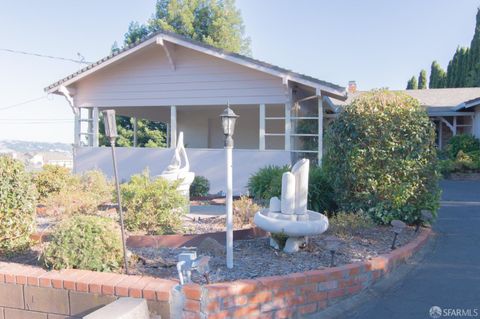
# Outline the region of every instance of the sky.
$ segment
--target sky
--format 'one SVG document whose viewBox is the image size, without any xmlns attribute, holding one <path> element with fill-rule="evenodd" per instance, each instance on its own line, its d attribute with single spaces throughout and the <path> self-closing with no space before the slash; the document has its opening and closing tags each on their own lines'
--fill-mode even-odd
<svg viewBox="0 0 480 319">
<path fill-rule="evenodd" d="M 355 80 L 360 90 L 387 87 L 391 89 L 404 89 L 408 79 L 423 69 L 429 70 L 432 61 L 437 60 L 445 69 L 457 46 L 469 46 L 474 30 L 476 13 L 480 0 L 408 0 L 396 1 L 374 0 L 260 0 L 236 0 L 237 7 L 241 10 L 247 34 L 251 39 L 252 57 L 330 82 L 344 86 L 351 80 Z M 18 50 L 74 59 L 78 59 L 78 52 L 88 61 L 95 61 L 109 54 L 113 41 L 121 42 L 130 21 L 145 22 L 154 12 L 155 0 L 87 0 L 77 1 L 51 0 L 35 1 L 18 0 L 3 2 L 0 12 L 0 49 Z M 59 96 L 47 96 L 42 89 L 48 85 L 81 68 L 81 64 L 5 52 L 0 50 L 0 140 L 11 139 L 33 141 L 73 143 L 73 114 L 66 100 Z M 36 99 L 36 101 L 16 106 L 16 104 Z"/>
</svg>

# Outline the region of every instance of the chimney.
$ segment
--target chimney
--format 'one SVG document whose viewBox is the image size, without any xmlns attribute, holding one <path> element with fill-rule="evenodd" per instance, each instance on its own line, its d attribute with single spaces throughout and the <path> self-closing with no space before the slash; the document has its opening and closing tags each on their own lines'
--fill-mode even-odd
<svg viewBox="0 0 480 319">
<path fill-rule="evenodd" d="M 357 89 L 357 86 L 356 81 L 349 81 L 348 84 L 348 92 L 349 94 L 353 94 L 356 93 Z"/>
</svg>

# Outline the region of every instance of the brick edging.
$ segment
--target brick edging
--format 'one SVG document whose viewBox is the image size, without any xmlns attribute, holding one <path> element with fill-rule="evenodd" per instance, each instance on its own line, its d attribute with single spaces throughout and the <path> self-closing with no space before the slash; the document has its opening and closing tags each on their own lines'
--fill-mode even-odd
<svg viewBox="0 0 480 319">
<path fill-rule="evenodd" d="M 310 314 L 319 312 L 339 301 L 354 295 L 373 284 L 397 266 L 403 263 L 423 246 L 428 240 L 432 233 L 431 229 L 422 229 L 415 239 L 406 245 L 402 246 L 387 254 L 377 256 L 367 261 L 359 262 L 336 267 L 309 271 L 302 273 L 295 273 L 283 276 L 264 277 L 248 280 L 243 280 L 206 285 L 190 284 L 182 286 L 182 293 L 185 299 L 183 309 L 184 317 L 189 318 L 253 318 L 296 318 L 306 314 Z"/>
</svg>

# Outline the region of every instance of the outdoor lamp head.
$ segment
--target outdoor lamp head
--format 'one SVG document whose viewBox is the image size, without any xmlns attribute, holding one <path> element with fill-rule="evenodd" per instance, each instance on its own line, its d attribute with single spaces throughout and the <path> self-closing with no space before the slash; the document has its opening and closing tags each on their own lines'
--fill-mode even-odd
<svg viewBox="0 0 480 319">
<path fill-rule="evenodd" d="M 222 121 L 222 125 L 225 137 L 226 136 L 233 136 L 234 132 L 235 124 L 236 120 L 239 116 L 234 113 L 232 109 L 228 106 L 223 112 L 220 116 Z"/>
<path fill-rule="evenodd" d="M 118 136 L 117 131 L 115 114 L 115 110 L 107 110 L 103 112 L 104 114 L 105 135 L 110 138 L 115 138 Z"/>
</svg>

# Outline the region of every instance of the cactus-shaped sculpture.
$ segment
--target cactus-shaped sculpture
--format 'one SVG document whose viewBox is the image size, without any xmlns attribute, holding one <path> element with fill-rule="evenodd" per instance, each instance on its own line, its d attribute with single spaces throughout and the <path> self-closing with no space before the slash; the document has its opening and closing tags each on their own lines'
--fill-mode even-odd
<svg viewBox="0 0 480 319">
<path fill-rule="evenodd" d="M 284 173 L 282 177 L 282 182 L 281 199 L 274 197 L 270 199 L 270 207 L 266 210 L 257 212 L 254 218 L 254 223 L 262 229 L 271 233 L 280 233 L 288 236 L 284 249 L 285 252 L 290 253 L 298 251 L 301 245 L 306 242 L 306 237 L 320 234 L 326 231 L 328 227 L 328 218 L 322 214 L 307 209 L 308 197 L 309 159 L 302 159 L 293 166 L 291 172 Z M 271 245 L 278 248 L 278 243 L 271 237 Z"/>
</svg>

